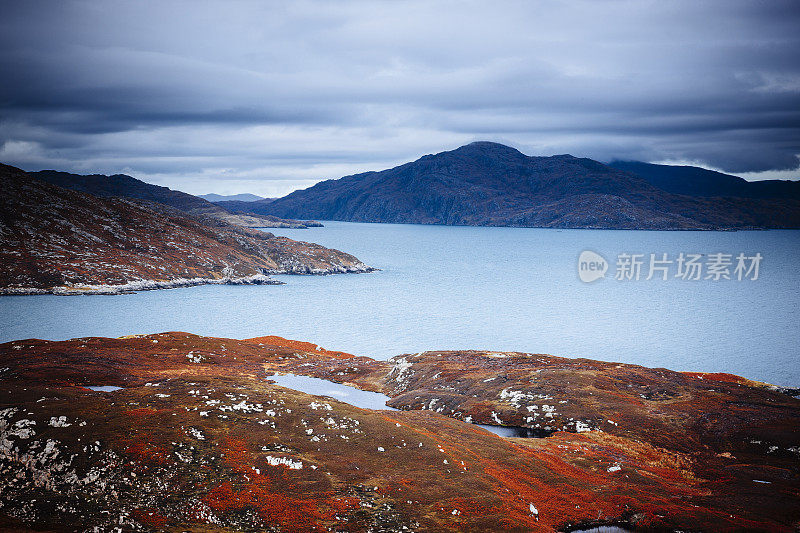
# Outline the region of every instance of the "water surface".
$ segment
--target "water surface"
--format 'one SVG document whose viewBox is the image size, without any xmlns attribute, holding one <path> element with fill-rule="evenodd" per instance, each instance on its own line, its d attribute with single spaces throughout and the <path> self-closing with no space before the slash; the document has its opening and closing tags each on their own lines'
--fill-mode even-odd
<svg viewBox="0 0 800 533">
<path fill-rule="evenodd" d="M 178 330 L 207 335 L 243 338 L 272 334 L 318 343 L 324 347 L 382 359 L 398 354 L 439 349 L 475 349 L 510 350 L 616 361 L 680 370 L 728 372 L 781 385 L 800 386 L 800 329 L 797 312 L 800 307 L 800 231 L 708 232 L 658 232 L 459 227 L 328 222 L 324 228 L 270 231 L 348 251 L 381 271 L 368 274 L 325 276 L 279 276 L 286 286 L 206 286 L 115 296 L 20 296 L 0 298 L 0 341 L 34 337 L 56 340 L 84 336 L 110 336 Z M 611 270 L 606 278 L 586 285 L 577 276 L 577 259 L 582 250 L 595 250 L 613 263 L 619 253 L 760 253 L 764 256 L 758 281 L 615 281 Z"/>
<path fill-rule="evenodd" d="M 366 391 L 353 387 L 318 378 L 289 374 L 278 374 L 267 377 L 281 386 L 309 394 L 321 396 L 327 396 L 351 405 L 365 409 L 384 410 L 397 410 L 385 404 L 390 398 L 383 394 Z"/>
<path fill-rule="evenodd" d="M 313 395 L 330 397 L 348 404 L 365 409 L 371 409 L 398 410 L 385 404 L 392 398 L 383 394 L 366 391 L 353 387 L 322 379 L 286 373 L 271 375 L 267 379 L 274 381 L 281 386 Z M 530 428 L 511 426 L 500 426 L 484 424 L 474 424 L 501 437 L 510 438 L 508 437 L 524 438 L 549 436 L 549 432 Z"/>
</svg>

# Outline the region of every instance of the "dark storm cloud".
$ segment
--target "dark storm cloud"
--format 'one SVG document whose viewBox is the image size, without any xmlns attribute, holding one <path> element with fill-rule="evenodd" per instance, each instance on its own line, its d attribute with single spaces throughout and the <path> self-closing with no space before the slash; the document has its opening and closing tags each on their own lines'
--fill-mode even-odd
<svg viewBox="0 0 800 533">
<path fill-rule="evenodd" d="M 626 158 L 693 162 L 733 172 L 796 170 L 800 149 L 800 10 L 796 1 L 642 2 L 612 1 L 514 2 L 113 2 L 1 2 L 0 29 L 0 160 L 28 168 L 54 167 L 79 171 L 126 172 L 194 192 L 248 190 L 277 195 L 315 180 L 379 168 L 481 138 L 509 143 L 531 154 L 571 153 L 603 160 Z"/>
</svg>

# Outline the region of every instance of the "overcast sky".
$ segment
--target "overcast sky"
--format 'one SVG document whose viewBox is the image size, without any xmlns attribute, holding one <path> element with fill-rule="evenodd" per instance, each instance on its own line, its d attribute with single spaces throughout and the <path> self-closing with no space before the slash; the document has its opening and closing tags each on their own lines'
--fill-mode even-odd
<svg viewBox="0 0 800 533">
<path fill-rule="evenodd" d="M 0 0 L 0 161 L 30 170 L 49 168 L 85 173 L 123 173 L 196 194 L 249 192 L 276 197 L 323 179 L 388 167 L 477 140 L 492 140 L 509 144 L 532 156 L 570 153 L 606 161 L 614 158 L 693 163 L 753 178 L 800 176 L 800 1 L 659 1 L 381 2 L 173 2 Z"/>
</svg>

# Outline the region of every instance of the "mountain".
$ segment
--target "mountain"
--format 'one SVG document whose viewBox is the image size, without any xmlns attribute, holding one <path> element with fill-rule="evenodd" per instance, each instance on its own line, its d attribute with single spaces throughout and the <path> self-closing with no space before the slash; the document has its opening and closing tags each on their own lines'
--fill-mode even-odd
<svg viewBox="0 0 800 533">
<path fill-rule="evenodd" d="M 434 351 L 378 361 L 271 336 L 239 340 L 172 332 L 109 338 L 92 337 L 60 341 L 29 339 L 0 344 L 0 530 L 13 531 L 313 532 L 517 532 L 600 531 L 623 525 L 625 531 L 716 531 L 793 532 L 800 518 L 798 456 L 800 401 L 779 390 L 729 374 L 685 373 L 626 364 L 525 353 L 480 351 Z M 328 384 L 302 392 L 303 385 L 281 386 L 270 378 L 276 373 L 320 377 L 390 396 L 395 410 L 356 407 L 359 390 L 339 397 Z M 502 438 L 471 421 L 512 430 L 547 428 L 536 438 Z M 264 304 L 265 321 L 276 310 Z"/>
<path fill-rule="evenodd" d="M 109 176 L 96 174 L 90 175 L 81 175 L 51 170 L 44 170 L 30 173 L 33 178 L 61 187 L 102 197 L 124 197 L 156 202 L 173 207 L 197 217 L 250 227 L 281 227 L 304 228 L 309 226 L 302 222 L 294 220 L 279 220 L 275 217 L 263 217 L 250 213 L 235 214 L 202 198 L 165 187 L 147 183 L 127 175 L 121 174 Z"/>
<path fill-rule="evenodd" d="M 546 157 L 528 156 L 511 147 L 489 142 L 476 142 L 451 151 L 425 156 L 413 162 L 379 172 L 368 172 L 322 182 L 268 203 L 260 201 L 249 204 L 251 212 L 284 217 L 350 221 L 466 225 L 621 229 L 715 229 L 800 227 L 800 201 L 790 199 L 702 198 L 670 193 L 629 172 L 619 170 L 590 159 L 561 155 Z"/>
<path fill-rule="evenodd" d="M 776 198 L 800 200 L 800 181 L 780 180 L 767 180 L 751 182 L 739 177 L 692 166 L 661 165 L 634 161 L 612 161 L 608 166 L 634 174 L 646 180 L 653 185 L 670 193 L 703 197 L 711 197 L 726 196 L 759 199 Z"/>
<path fill-rule="evenodd" d="M 161 203 L 123 198 L 102 198 L 62 188 L 33 178 L 31 174 L 10 166 L 0 165 L 0 181 L 3 193 L 0 197 L 0 294 L 59 293 L 90 292 L 97 293 L 213 283 L 273 283 L 265 274 L 282 273 L 317 274 L 366 271 L 371 270 L 353 256 L 314 244 L 300 242 L 216 220 L 212 224 Z"/>
<path fill-rule="evenodd" d="M 197 196 L 213 203 L 223 201 L 233 201 L 250 202 L 262 200 L 269 200 L 262 197 L 252 194 L 247 193 L 231 195 L 221 195 L 213 193 L 199 195 Z"/>
</svg>

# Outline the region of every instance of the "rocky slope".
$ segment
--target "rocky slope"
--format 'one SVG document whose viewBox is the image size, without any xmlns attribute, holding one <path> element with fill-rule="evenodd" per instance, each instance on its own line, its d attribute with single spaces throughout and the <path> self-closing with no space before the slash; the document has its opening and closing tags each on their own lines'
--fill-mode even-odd
<svg viewBox="0 0 800 533">
<path fill-rule="evenodd" d="M 711 229 L 800 227 L 800 199 L 702 198 L 673 194 L 651 185 L 647 180 L 589 159 L 563 155 L 548 157 L 530 157 L 512 148 L 495 143 L 476 142 L 451 151 L 425 156 L 416 161 L 380 172 L 369 172 L 326 181 L 274 201 L 248 203 L 248 211 L 285 217 L 351 221 L 467 225 L 631 229 Z"/>
<path fill-rule="evenodd" d="M 798 471 L 800 401 L 780 391 L 730 375 L 686 374 L 626 365 L 525 354 L 481 352 L 431 352 L 376 361 L 272 336 L 243 340 L 205 338 L 180 332 L 115 339 L 87 338 L 61 342 L 23 340 L 0 345 L 0 527 L 20 531 L 45 530 L 250 531 L 568 531 L 577 527 L 615 523 L 650 531 L 793 531 L 800 519 L 800 475 Z M 328 397 L 313 396 L 275 385 L 268 380 L 275 370 L 320 375 L 388 392 L 403 412 L 360 409 Z M 492 420 L 493 413 L 504 422 L 528 424 L 545 422 L 557 431 L 547 438 L 503 439 L 463 420 L 467 418 Z M 114 392 L 92 391 L 89 386 L 121 386 Z"/>
<path fill-rule="evenodd" d="M 363 272 L 371 270 L 353 256 L 314 244 L 295 241 L 267 233 L 218 222 L 211 225 L 165 205 L 118 198 L 100 198 L 54 186 L 31 178 L 29 174 L 13 167 L 0 166 L 0 182 L 4 187 L 0 199 L 0 294 L 18 294 L 44 292 L 69 293 L 103 293 L 210 283 L 277 283 L 265 275 L 277 273 L 315 274 Z"/>
<path fill-rule="evenodd" d="M 123 174 L 110 176 L 102 175 L 81 175 L 50 170 L 29 173 L 32 178 L 50 183 L 57 186 L 102 197 L 123 197 L 164 204 L 209 221 L 220 221 L 227 224 L 233 224 L 249 227 L 304 228 L 321 226 L 319 222 L 281 219 L 273 216 L 263 216 L 248 212 L 244 209 L 234 213 L 202 198 L 165 187 L 150 184 Z"/>
</svg>

